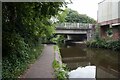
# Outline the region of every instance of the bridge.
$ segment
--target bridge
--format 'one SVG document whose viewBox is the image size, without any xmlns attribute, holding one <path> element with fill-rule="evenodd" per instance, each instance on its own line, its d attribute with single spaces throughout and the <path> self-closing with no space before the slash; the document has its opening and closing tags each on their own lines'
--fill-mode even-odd
<svg viewBox="0 0 120 80">
<path fill-rule="evenodd" d="M 94 37 L 95 25 L 93 24 L 79 23 L 59 23 L 61 24 L 57 24 L 56 29 L 56 33 L 54 34 L 61 35 L 66 35 L 64 36 L 68 39 L 65 40 L 75 40 L 80 41 L 89 40 L 93 38 Z"/>
</svg>

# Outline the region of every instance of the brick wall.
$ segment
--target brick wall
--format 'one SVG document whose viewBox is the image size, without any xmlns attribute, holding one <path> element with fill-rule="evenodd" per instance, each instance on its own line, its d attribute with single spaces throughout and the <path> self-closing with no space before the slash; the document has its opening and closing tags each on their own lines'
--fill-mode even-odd
<svg viewBox="0 0 120 80">
<path fill-rule="evenodd" d="M 120 26 L 120 25 L 118 26 L 113 27 L 113 40 L 118 40 L 120 37 L 120 27 L 119 29 Z"/>
<path fill-rule="evenodd" d="M 106 39 L 107 37 L 106 30 L 110 27 L 107 25 L 103 26 L 101 26 L 100 29 L 100 35 L 102 39 Z"/>
<path fill-rule="evenodd" d="M 120 25 L 116 26 L 113 26 L 112 29 L 113 34 L 112 38 L 113 40 L 117 40 L 120 39 Z M 101 26 L 100 29 L 100 34 L 102 39 L 108 39 L 110 37 L 108 36 L 107 35 L 106 30 L 109 29 L 109 25 L 103 25 L 105 26 Z"/>
</svg>

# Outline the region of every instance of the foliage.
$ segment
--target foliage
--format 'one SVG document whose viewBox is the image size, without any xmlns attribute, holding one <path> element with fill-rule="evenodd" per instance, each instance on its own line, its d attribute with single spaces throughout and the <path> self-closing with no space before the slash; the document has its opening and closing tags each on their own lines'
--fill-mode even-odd
<svg viewBox="0 0 120 80">
<path fill-rule="evenodd" d="M 43 41 L 52 35 L 54 31 L 54 25 L 51 20 L 50 20 L 52 16 L 54 16 L 58 15 L 58 12 L 62 10 L 59 8 L 63 6 L 63 3 L 61 2 L 55 2 L 57 3 L 51 2 L 38 2 L 40 3 L 34 2 L 30 3 L 24 2 L 23 3 L 19 2 L 16 2 L 12 3 L 8 2 L 2 4 L 2 24 L 3 28 L 2 33 L 3 34 L 2 39 L 3 44 L 2 44 L 3 62 L 2 68 L 3 72 L 2 71 L 3 78 L 16 78 L 22 74 L 28 67 L 28 63 L 29 64 L 35 60 L 40 54 L 41 50 L 42 52 L 42 47 L 40 47 L 42 42 Z"/>
<path fill-rule="evenodd" d="M 99 48 L 111 49 L 112 50 L 119 51 L 120 49 L 120 40 L 115 41 L 111 39 L 113 38 L 111 37 L 112 35 L 112 31 L 113 30 L 109 29 L 106 31 L 108 35 L 109 36 L 105 39 L 100 39 L 99 32 L 100 32 L 99 29 L 99 25 L 97 25 L 96 28 L 95 35 L 95 39 L 87 42 L 87 45 L 88 47 Z"/>
<path fill-rule="evenodd" d="M 88 41 L 87 44 L 88 47 L 101 48 L 109 49 L 113 50 L 118 51 L 120 50 L 120 40 L 116 41 L 110 40 L 112 41 L 107 41 L 99 39 L 97 40 Z"/>
<path fill-rule="evenodd" d="M 67 69 L 65 64 L 60 65 L 60 63 L 56 60 L 54 60 L 53 63 L 53 67 L 55 70 L 55 74 L 57 79 L 60 80 L 66 80 L 68 77 L 68 69 Z"/>
<path fill-rule="evenodd" d="M 110 37 L 112 37 L 113 33 L 111 29 L 108 29 L 106 32 L 106 34 Z"/>
<path fill-rule="evenodd" d="M 65 22 L 65 19 L 67 15 L 69 10 L 66 8 L 64 11 L 59 14 L 57 18 L 59 21 L 57 22 L 61 23 Z"/>
<path fill-rule="evenodd" d="M 57 44 L 59 47 L 63 46 L 64 44 L 65 37 L 62 35 L 58 35 Z"/>
<path fill-rule="evenodd" d="M 58 80 L 67 80 L 68 78 L 68 69 L 66 65 L 67 64 L 62 63 L 61 65 L 60 62 L 55 59 L 57 58 L 55 58 L 52 65 L 55 70 L 54 73 L 55 71 L 55 75 Z M 58 46 L 54 46 L 54 50 L 58 52 L 60 54 L 58 54 L 61 58 L 60 52 Z"/>
<path fill-rule="evenodd" d="M 54 60 L 52 65 L 54 69 L 61 67 L 60 66 L 59 62 L 56 60 Z"/>
<path fill-rule="evenodd" d="M 2 70 L 3 79 L 4 78 L 16 78 L 22 74 L 29 66 L 28 64 L 30 64 L 34 62 L 38 57 L 41 53 L 42 52 L 42 48 L 44 47 L 40 46 L 42 47 L 39 46 L 37 47 L 36 47 L 31 50 L 27 53 L 22 55 L 22 57 L 18 57 L 17 55 L 12 55 L 8 57 L 5 57 L 2 62 L 2 67 L 3 65 Z"/>
<path fill-rule="evenodd" d="M 64 35 L 56 35 L 50 39 L 51 42 L 56 43 L 59 47 L 63 46 L 65 38 Z"/>
<path fill-rule="evenodd" d="M 70 22 L 74 23 L 72 22 L 83 23 L 93 23 L 93 24 L 97 22 L 92 18 L 91 18 L 88 16 L 84 14 L 79 14 L 78 12 L 71 9 L 68 9 L 68 13 L 66 19 L 65 17 L 65 22 Z"/>
<path fill-rule="evenodd" d="M 100 25 L 98 23 L 95 27 L 94 39 L 97 40 L 100 38 Z"/>
</svg>

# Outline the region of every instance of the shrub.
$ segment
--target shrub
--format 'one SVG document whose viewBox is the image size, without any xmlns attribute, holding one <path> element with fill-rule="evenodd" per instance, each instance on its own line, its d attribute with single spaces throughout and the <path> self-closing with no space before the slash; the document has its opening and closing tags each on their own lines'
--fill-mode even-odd
<svg viewBox="0 0 120 80">
<path fill-rule="evenodd" d="M 58 80 L 67 80 L 68 78 L 68 66 L 67 68 L 66 64 L 62 63 L 61 65 L 60 62 L 55 59 L 57 58 L 55 58 L 52 64 L 52 65 L 54 69 L 55 75 Z M 54 50 L 58 52 L 59 57 L 61 57 L 60 53 L 59 48 L 58 46 L 54 46 Z M 56 53 L 55 52 L 55 54 L 56 54 Z"/>
<path fill-rule="evenodd" d="M 52 65 L 55 70 L 55 74 L 57 79 L 60 80 L 66 80 L 68 77 L 68 70 L 65 64 L 62 64 L 62 65 L 56 60 L 54 60 Z"/>
<path fill-rule="evenodd" d="M 85 44 L 87 44 L 87 47 L 100 48 L 113 49 L 111 50 L 119 51 L 120 49 L 120 40 L 116 41 L 111 40 L 111 41 L 100 40 L 99 38 L 99 40 L 95 40 L 89 41 Z"/>
<path fill-rule="evenodd" d="M 42 50 L 41 51 L 42 47 L 42 45 L 40 48 L 40 45 L 35 47 L 31 47 L 27 44 L 25 42 L 23 38 L 18 34 L 10 34 L 8 35 L 12 37 L 10 37 L 5 40 L 2 40 L 7 42 L 5 44 L 7 45 L 3 45 L 3 56 L 2 60 L 3 58 L 2 63 L 2 74 L 3 78 L 16 78 L 22 74 L 28 67 L 28 64 L 35 60 L 38 56 Z M 8 48 L 10 49 L 7 49 Z"/>
</svg>

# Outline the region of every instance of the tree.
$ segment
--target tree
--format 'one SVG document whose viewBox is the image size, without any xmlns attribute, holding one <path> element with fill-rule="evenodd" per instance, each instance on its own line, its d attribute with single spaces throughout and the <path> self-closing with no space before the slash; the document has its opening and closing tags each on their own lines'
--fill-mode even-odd
<svg viewBox="0 0 120 80">
<path fill-rule="evenodd" d="M 68 13 L 65 19 L 65 22 L 71 22 L 84 23 L 94 23 L 92 24 L 96 23 L 96 21 L 88 16 L 84 14 L 79 14 L 78 12 L 71 9 L 68 9 Z"/>
<path fill-rule="evenodd" d="M 3 34 L 6 34 L 4 35 L 3 36 L 3 42 L 7 40 L 11 34 L 17 34 L 21 36 L 23 39 L 24 37 L 25 43 L 26 43 L 30 45 L 30 47 L 33 43 L 37 43 L 38 39 L 41 37 L 49 37 L 52 33 L 54 30 L 53 24 L 50 22 L 50 18 L 53 16 L 54 16 L 58 15 L 58 11 L 62 10 L 59 8 L 62 6 L 62 2 L 56 3 L 51 3 L 53 2 L 48 3 L 44 3 L 40 2 L 42 3 L 3 3 L 3 19 L 2 17 L 3 21 Z M 3 56 L 5 54 L 4 52 Z M 4 48 L 4 45 L 3 46 Z"/>
<path fill-rule="evenodd" d="M 69 10 L 66 8 L 65 10 L 60 13 L 57 17 L 58 21 L 59 19 L 58 23 L 62 23 L 65 22 L 65 19 L 67 15 Z"/>
<path fill-rule="evenodd" d="M 53 31 L 54 31 L 54 27 L 51 21 L 50 20 L 52 16 L 55 16 L 59 14 L 58 12 L 61 11 L 61 7 L 63 6 L 63 2 L 38 2 L 40 3 L 34 2 L 30 3 L 26 2 L 22 3 L 18 2 L 7 2 L 2 4 L 2 27 L 3 25 L 2 32 L 2 49 L 3 63 L 2 67 L 3 73 L 2 72 L 3 78 L 14 78 L 20 75 L 26 68 L 25 64 L 26 66 L 29 62 L 30 64 L 31 59 L 35 59 L 38 55 L 38 51 L 37 53 L 35 53 L 34 48 L 41 45 L 38 43 L 41 43 L 42 39 L 46 38 L 52 35 Z"/>
</svg>

